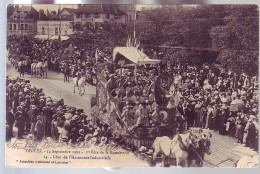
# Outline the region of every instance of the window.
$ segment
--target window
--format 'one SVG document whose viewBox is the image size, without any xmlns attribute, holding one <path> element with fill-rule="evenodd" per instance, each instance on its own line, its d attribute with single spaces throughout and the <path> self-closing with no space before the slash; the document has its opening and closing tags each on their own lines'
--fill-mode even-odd
<svg viewBox="0 0 260 174">
<path fill-rule="evenodd" d="M 55 35 L 58 35 L 58 29 L 59 28 L 55 27 Z"/>
<path fill-rule="evenodd" d="M 121 19 L 121 15 L 116 15 L 115 13 L 114 18 L 117 19 Z"/>
<path fill-rule="evenodd" d="M 16 24 L 14 24 L 14 30 L 16 30 Z"/>
<path fill-rule="evenodd" d="M 20 16 L 22 20 L 23 18 L 24 20 L 24 13 L 22 12 Z"/>
<path fill-rule="evenodd" d="M 106 18 L 109 19 L 110 18 L 110 14 L 106 14 Z"/>
<path fill-rule="evenodd" d="M 9 30 L 12 30 L 12 24 L 9 24 Z"/>
<path fill-rule="evenodd" d="M 42 35 L 45 35 L 45 29 L 46 28 L 42 27 Z"/>
<path fill-rule="evenodd" d="M 81 18 L 81 14 L 76 14 L 76 18 L 78 19 Z"/>
<path fill-rule="evenodd" d="M 25 24 L 25 30 L 28 30 L 28 24 Z"/>
<path fill-rule="evenodd" d="M 95 13 L 97 14 L 94 14 L 95 19 L 96 18 L 99 18 L 99 14 Z"/>
<path fill-rule="evenodd" d="M 76 23 L 74 26 L 74 29 L 79 31 L 80 29 L 81 31 L 81 24 L 80 23 Z"/>
<path fill-rule="evenodd" d="M 25 29 L 24 28 L 24 24 L 21 24 L 21 30 Z"/>
</svg>

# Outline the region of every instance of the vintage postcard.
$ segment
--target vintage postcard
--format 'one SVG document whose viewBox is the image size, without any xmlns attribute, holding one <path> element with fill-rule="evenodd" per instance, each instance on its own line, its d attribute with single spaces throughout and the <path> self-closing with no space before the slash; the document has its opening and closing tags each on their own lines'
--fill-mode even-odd
<svg viewBox="0 0 260 174">
<path fill-rule="evenodd" d="M 6 85 L 6 166 L 11 167 L 215 167 L 253 168 L 258 166 L 259 105 L 258 84 L 259 32 L 259 9 L 257 5 L 155 5 L 121 4 L 35 5 L 8 4 L 7 8 Z"/>
</svg>

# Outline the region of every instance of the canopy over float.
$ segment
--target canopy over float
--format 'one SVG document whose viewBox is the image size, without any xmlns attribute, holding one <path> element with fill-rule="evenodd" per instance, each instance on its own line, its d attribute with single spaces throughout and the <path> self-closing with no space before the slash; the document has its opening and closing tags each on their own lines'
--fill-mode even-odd
<svg viewBox="0 0 260 174">
<path fill-rule="evenodd" d="M 113 51 L 113 62 L 122 66 L 125 65 L 139 65 L 152 64 L 156 64 L 160 63 L 160 60 L 156 59 L 150 59 L 146 54 L 139 50 L 135 47 L 115 47 Z"/>
</svg>

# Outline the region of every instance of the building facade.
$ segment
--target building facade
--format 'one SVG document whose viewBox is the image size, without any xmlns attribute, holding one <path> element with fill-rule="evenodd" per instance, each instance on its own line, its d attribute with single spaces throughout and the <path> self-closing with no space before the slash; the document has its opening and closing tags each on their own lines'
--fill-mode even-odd
<svg viewBox="0 0 260 174">
<path fill-rule="evenodd" d="M 19 35 L 36 35 L 37 33 L 37 20 L 39 16 L 39 12 L 36 10 L 31 6 L 22 6 L 20 9 L 18 5 L 16 5 L 13 13 L 7 20 L 7 35 L 14 35 L 12 34 Z"/>
<path fill-rule="evenodd" d="M 137 19 L 137 12 L 136 5 L 134 4 L 119 4 L 117 5 L 116 5 L 119 9 L 127 14 L 127 19 L 125 20 L 130 21 L 135 21 L 133 20 Z"/>
<path fill-rule="evenodd" d="M 60 20 L 38 20 L 37 23 L 37 35 L 45 35 L 47 39 L 53 36 L 59 36 L 59 35 L 63 36 L 67 36 L 73 34 L 73 26 L 71 22 L 72 21 Z"/>
<path fill-rule="evenodd" d="M 86 4 L 88 5 L 80 5 L 77 10 L 74 11 L 74 20 L 75 28 L 79 29 L 87 23 L 98 24 L 98 23 L 102 23 L 106 21 L 113 21 L 119 23 L 125 23 L 127 20 L 127 13 L 124 12 L 117 7 L 117 5 L 103 4 L 98 4 L 92 5 Z"/>
<path fill-rule="evenodd" d="M 73 22 L 74 16 L 73 11 L 76 9 L 64 8 L 62 10 L 57 13 L 53 12 L 49 12 L 47 9 L 47 14 L 46 16 L 42 10 L 38 11 L 40 12 L 40 17 L 38 21 L 37 22 L 37 35 L 41 35 L 44 38 L 50 38 L 53 36 L 67 36 L 73 34 Z"/>
</svg>

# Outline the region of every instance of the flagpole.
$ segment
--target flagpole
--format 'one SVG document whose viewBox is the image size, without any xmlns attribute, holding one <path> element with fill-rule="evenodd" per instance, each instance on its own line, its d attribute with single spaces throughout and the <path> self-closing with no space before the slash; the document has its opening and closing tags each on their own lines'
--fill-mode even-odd
<svg viewBox="0 0 260 174">
<path fill-rule="evenodd" d="M 136 41 L 136 4 L 134 4 L 135 6 L 134 20 L 134 38 Z"/>
<path fill-rule="evenodd" d="M 60 43 L 60 59 L 61 57 L 61 19 L 60 8 L 60 4 L 59 7 L 58 13 L 60 21 L 59 28 L 59 34 L 58 38 Z"/>
<path fill-rule="evenodd" d="M 48 41 L 49 39 L 49 23 L 48 12 L 47 15 L 47 19 L 48 31 Z M 48 5 L 47 7 L 47 12 L 48 10 Z"/>
</svg>

